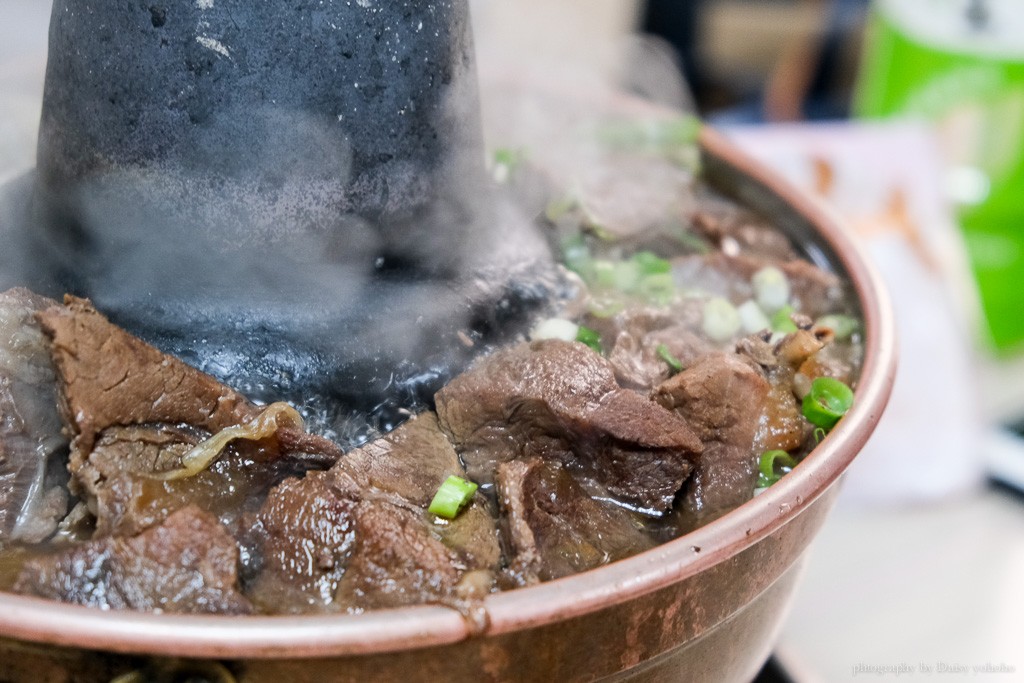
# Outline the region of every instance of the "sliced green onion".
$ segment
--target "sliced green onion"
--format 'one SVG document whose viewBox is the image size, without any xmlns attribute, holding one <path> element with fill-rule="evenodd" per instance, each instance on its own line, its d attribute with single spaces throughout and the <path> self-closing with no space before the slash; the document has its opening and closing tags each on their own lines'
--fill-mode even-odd
<svg viewBox="0 0 1024 683">
<path fill-rule="evenodd" d="M 616 242 L 619 238 L 617 234 L 605 226 L 598 216 L 588 209 L 586 205 L 581 204 L 580 207 L 583 213 L 581 225 L 588 233 L 603 242 L 612 243 Z"/>
<path fill-rule="evenodd" d="M 657 355 L 668 364 L 673 373 L 681 372 L 684 368 L 683 364 L 671 353 L 666 344 L 659 344 L 656 348 Z"/>
<path fill-rule="evenodd" d="M 518 169 L 522 164 L 526 157 L 525 149 L 515 149 L 503 148 L 495 150 L 493 157 L 493 162 L 492 174 L 496 182 L 500 184 L 506 183 Z"/>
<path fill-rule="evenodd" d="M 648 251 L 641 251 L 636 253 L 632 256 L 632 260 L 637 264 L 642 274 L 647 275 L 670 273 L 671 269 L 671 265 L 669 261 L 658 256 L 652 252 Z"/>
<path fill-rule="evenodd" d="M 640 282 L 642 274 L 638 265 L 632 261 L 622 261 L 614 263 L 614 287 L 620 291 L 628 293 L 634 291 Z"/>
<path fill-rule="evenodd" d="M 813 432 L 813 436 L 816 444 L 820 444 L 823 439 L 827 436 L 827 432 L 822 427 L 816 427 Z"/>
<path fill-rule="evenodd" d="M 774 313 L 771 319 L 771 328 L 773 332 L 777 332 L 785 334 L 795 332 L 799 329 L 792 320 L 791 315 L 795 312 L 792 306 L 786 305 Z"/>
<path fill-rule="evenodd" d="M 742 329 L 746 333 L 751 334 L 771 328 L 771 322 L 757 303 L 753 300 L 748 300 L 736 308 L 740 317 Z"/>
<path fill-rule="evenodd" d="M 756 488 L 764 488 L 770 486 L 775 483 L 787 472 L 796 466 L 797 462 L 792 456 L 785 451 L 781 450 L 769 450 L 762 454 L 759 460 L 759 474 Z M 783 470 L 779 472 L 776 471 L 777 466 Z"/>
<path fill-rule="evenodd" d="M 591 279 L 590 283 L 600 288 L 616 288 L 616 271 L 615 264 L 609 260 L 601 259 L 594 259 L 592 266 Z"/>
<path fill-rule="evenodd" d="M 652 120 L 629 122 L 622 125 L 618 130 L 623 142 L 644 143 L 658 147 L 694 144 L 702 126 L 698 118 L 690 116 L 681 116 L 673 119 L 658 121 Z"/>
<path fill-rule="evenodd" d="M 534 341 L 548 339 L 557 339 L 565 341 L 572 341 L 576 340 L 579 333 L 579 326 L 568 320 L 557 318 L 553 318 L 543 320 L 535 326 L 529 335 L 530 340 Z"/>
<path fill-rule="evenodd" d="M 858 330 L 859 326 L 858 320 L 851 316 L 840 314 L 830 314 L 822 317 L 814 324 L 818 327 L 825 327 L 832 330 L 836 339 L 841 341 L 847 339 L 851 336 Z"/>
<path fill-rule="evenodd" d="M 592 298 L 588 305 L 588 310 L 590 314 L 596 317 L 604 319 L 613 317 L 625 308 L 625 303 L 619 295 L 612 293 L 606 293 Z"/>
<path fill-rule="evenodd" d="M 478 487 L 475 483 L 467 481 L 455 475 L 450 475 L 442 484 L 433 498 L 428 508 L 429 512 L 446 519 L 454 519 L 458 513 L 472 498 Z"/>
<path fill-rule="evenodd" d="M 805 418 L 813 424 L 826 430 L 830 430 L 853 405 L 854 398 L 852 390 L 845 383 L 830 377 L 818 377 L 812 383 L 810 390 L 803 399 L 802 412 Z"/>
<path fill-rule="evenodd" d="M 637 288 L 639 293 L 652 304 L 663 306 L 667 306 L 675 299 L 676 293 L 675 281 L 670 273 L 660 273 L 656 274 L 652 274 L 642 278 Z"/>
<path fill-rule="evenodd" d="M 503 165 L 509 167 L 510 170 L 514 170 L 527 158 L 526 150 L 521 148 L 517 149 L 505 148 L 500 148 L 495 150 L 494 155 L 494 161 L 496 165 Z"/>
<path fill-rule="evenodd" d="M 759 270 L 752 276 L 751 281 L 757 303 L 766 313 L 773 313 L 784 307 L 788 303 L 790 296 L 790 285 L 787 277 L 778 267 L 768 266 Z"/>
<path fill-rule="evenodd" d="M 735 307 L 727 299 L 716 297 L 705 302 L 703 312 L 703 330 L 708 337 L 714 341 L 721 342 L 729 340 L 739 331 L 741 323 L 739 315 Z"/>
<path fill-rule="evenodd" d="M 590 328 L 580 325 L 578 329 L 575 340 L 586 345 L 598 353 L 602 353 L 600 336 L 598 332 Z"/>
</svg>

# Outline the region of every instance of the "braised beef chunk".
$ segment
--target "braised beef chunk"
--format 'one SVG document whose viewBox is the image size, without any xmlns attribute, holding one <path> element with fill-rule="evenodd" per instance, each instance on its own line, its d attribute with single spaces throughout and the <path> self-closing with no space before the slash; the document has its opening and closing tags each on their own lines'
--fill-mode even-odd
<svg viewBox="0 0 1024 683">
<path fill-rule="evenodd" d="M 812 430 L 812 426 L 803 416 L 796 386 L 799 369 L 817 357 L 824 344 L 811 330 L 798 330 L 774 344 L 767 339 L 756 335 L 741 340 L 738 345 L 738 352 L 761 367 L 769 383 L 769 396 L 766 402 L 757 441 L 758 450 L 777 450 L 793 451 L 801 448 Z M 808 387 L 812 378 L 805 377 Z"/>
<path fill-rule="evenodd" d="M 195 507 L 186 507 L 173 514 L 161 524 L 131 538 L 108 538 L 77 545 L 51 556 L 30 560 L 24 567 L 15 585 L 16 592 L 99 608 L 192 613 L 246 614 L 252 611 L 250 603 L 239 591 L 237 583 L 239 552 L 234 540 L 213 516 Z"/>
<path fill-rule="evenodd" d="M 99 434 L 108 427 L 138 424 L 187 424 L 213 432 L 250 420 L 259 410 L 241 395 L 201 372 L 165 354 L 112 324 L 86 300 L 68 296 L 64 306 L 50 307 L 39 315 L 44 331 L 51 337 L 53 358 L 58 369 L 63 405 L 68 423 L 74 426 L 78 447 L 88 450 Z"/>
<path fill-rule="evenodd" d="M 792 288 L 792 296 L 795 308 L 805 315 L 816 318 L 841 307 L 844 294 L 840 278 L 835 274 L 822 270 L 808 261 L 797 259 L 780 264 L 781 269 L 787 277 Z"/>
<path fill-rule="evenodd" d="M 649 548 L 654 543 L 643 530 L 643 523 L 635 514 L 621 507 L 592 499 L 560 463 L 531 458 L 500 464 L 496 477 L 496 486 L 510 551 L 508 575 L 514 584 L 522 585 L 552 579 L 593 568 Z"/>
<path fill-rule="evenodd" d="M 750 499 L 756 482 L 756 466 L 755 439 L 769 392 L 769 384 L 761 373 L 750 364 L 731 354 L 720 353 L 708 356 L 659 386 L 654 398 L 664 406 L 682 415 L 699 435 L 704 447 L 702 455 L 687 487 L 685 504 L 690 512 L 700 517 L 716 516 Z"/>
<path fill-rule="evenodd" d="M 615 368 L 616 376 L 624 386 L 648 392 L 674 373 L 663 355 L 662 348 L 684 367 L 688 367 L 704 356 L 715 351 L 715 347 L 705 338 L 684 326 L 674 326 L 663 329 L 656 329 L 634 336 L 624 332 L 620 333 L 609 356 L 609 360 Z"/>
<path fill-rule="evenodd" d="M 256 524 L 248 535 L 255 548 L 258 566 L 250 569 L 258 573 L 249 586 L 249 592 L 257 606 L 267 611 L 302 612 L 335 609 L 335 593 L 352 551 L 354 539 L 353 509 L 356 503 L 337 492 L 328 473 L 310 471 L 304 479 L 290 478 L 271 491 L 257 517 Z"/>
<path fill-rule="evenodd" d="M 351 559 L 338 587 L 337 600 L 351 611 L 402 606 L 425 603 L 455 603 L 458 599 L 456 590 L 464 570 L 454 552 L 430 533 L 421 516 L 403 507 L 380 501 L 359 503 L 355 511 L 355 545 Z"/>
<path fill-rule="evenodd" d="M 631 307 L 611 316 L 588 315 L 583 324 L 599 333 L 601 340 L 608 340 L 608 359 L 614 370 L 616 379 L 624 387 L 648 392 L 673 373 L 659 351 L 661 345 L 686 367 L 702 356 L 717 350 L 713 344 L 696 332 L 702 327 L 703 304 L 698 298 L 677 301 L 671 308 Z"/>
<path fill-rule="evenodd" d="M 188 426 L 137 425 L 126 427 L 112 427 L 103 431 L 90 453 L 72 452 L 69 468 L 74 474 L 76 489 L 96 517 L 95 536 L 118 535 L 133 535 L 162 520 L 175 510 L 193 503 L 216 515 L 221 523 L 233 530 L 244 513 L 256 508 L 271 487 L 284 478 L 301 470 L 295 464 L 280 460 L 276 448 L 266 448 L 258 442 L 239 441 L 228 446 L 220 457 L 205 469 L 187 478 L 164 480 L 158 476 L 181 467 L 181 457 L 208 435 L 203 431 Z"/>
<path fill-rule="evenodd" d="M 36 312 L 55 304 L 52 300 L 34 294 L 24 289 L 12 289 L 0 294 L 0 547 L 9 541 L 39 542 L 52 534 L 67 508 L 67 496 L 64 486 L 68 476 L 60 460 L 67 447 L 57 406 L 55 374 L 46 339 L 35 319 Z"/>
<path fill-rule="evenodd" d="M 262 536 L 259 573 L 249 588 L 258 606 L 277 611 L 355 611 L 427 603 L 459 604 L 458 584 L 467 568 L 458 555 L 437 537 L 421 511 L 380 499 L 360 501 L 345 497 L 329 483 L 329 474 L 312 472 L 303 480 L 288 480 L 272 493 L 260 514 L 256 533 Z"/>
<path fill-rule="evenodd" d="M 95 535 L 101 537 L 112 535 L 134 535 L 166 518 L 170 512 L 187 504 L 177 497 L 169 501 L 164 483 L 147 475 L 177 469 L 182 455 L 202 440 L 204 433 L 185 427 L 134 426 L 130 427 L 111 427 L 103 432 L 91 452 L 74 451 L 68 467 L 75 475 L 75 488 L 96 518 Z"/>
<path fill-rule="evenodd" d="M 109 427 L 145 424 L 187 424 L 213 433 L 252 420 L 260 413 L 260 408 L 235 391 L 211 377 L 160 351 L 112 324 L 86 300 L 68 296 L 64 306 L 52 307 L 38 314 L 42 327 L 51 340 L 53 358 L 58 371 L 63 410 L 67 421 L 75 430 L 75 448 L 89 450 L 100 433 Z M 312 435 L 290 434 L 281 439 L 293 452 L 336 455 L 341 453 L 331 441 Z"/>
<path fill-rule="evenodd" d="M 290 474 L 312 467 L 328 468 L 341 453 L 336 445 L 327 440 L 284 425 L 272 436 L 252 441 L 241 439 L 227 446 L 221 456 L 207 469 L 186 478 L 165 482 L 158 477 L 181 467 L 181 456 L 218 431 L 254 420 L 263 410 L 230 388 L 114 326 L 85 300 L 68 296 L 65 306 L 52 306 L 38 314 L 41 326 L 50 339 L 64 417 L 74 432 L 69 463 L 73 492 L 82 496 L 97 519 L 96 535 L 135 534 L 191 502 L 217 514 L 224 523 L 231 524 L 246 508 L 247 501 L 258 501 L 273 484 Z"/>
<path fill-rule="evenodd" d="M 280 610 L 281 603 L 302 611 L 356 610 L 428 602 L 458 603 L 462 594 L 455 588 L 467 571 L 496 572 L 502 560 L 496 525 L 483 498 L 479 496 L 453 520 L 438 520 L 426 510 L 441 483 L 450 475 L 466 476 L 454 449 L 439 428 L 435 414 L 427 412 L 403 424 L 392 433 L 344 456 L 329 472 L 311 472 L 302 479 L 289 479 L 271 492 L 258 515 L 251 538 L 259 566 L 251 587 L 257 603 Z M 390 585 L 371 589 L 370 583 L 387 571 Z M 432 573 L 445 578 L 440 584 L 429 578 Z"/>
<path fill-rule="evenodd" d="M 518 458 L 536 456 L 559 460 L 591 477 L 621 500 L 655 512 L 665 512 L 692 468 L 691 461 L 701 450 L 700 442 L 682 419 L 635 392 L 618 386 L 609 362 L 580 343 L 548 340 L 506 348 L 483 359 L 435 395 L 440 424 L 452 437 L 473 480 L 489 482 L 496 464 Z"/>
<path fill-rule="evenodd" d="M 796 256 L 788 238 L 765 220 L 748 211 L 740 210 L 733 203 L 726 200 L 707 197 L 704 206 L 693 215 L 692 222 L 697 232 L 710 240 L 719 251 L 735 250 L 740 254 L 779 261 L 793 260 Z"/>
<path fill-rule="evenodd" d="M 347 454 L 337 464 L 336 471 L 348 474 L 362 488 L 390 492 L 409 502 L 424 508 L 428 506 L 441 483 L 450 475 L 464 475 L 463 468 L 451 443 L 439 427 L 436 415 L 432 412 L 426 412 L 411 419 L 389 434 Z"/>
<path fill-rule="evenodd" d="M 338 488 L 347 491 L 354 497 L 370 500 L 384 500 L 421 511 L 426 510 L 441 484 L 452 474 L 466 479 L 466 473 L 452 444 L 441 430 L 435 413 L 428 411 L 413 418 L 386 436 L 345 455 L 331 470 Z M 434 526 L 433 531 L 448 547 L 458 553 L 463 564 L 472 569 L 496 570 L 502 559 L 496 524 L 485 500 L 479 495 L 453 520 L 447 520 Z"/>
</svg>

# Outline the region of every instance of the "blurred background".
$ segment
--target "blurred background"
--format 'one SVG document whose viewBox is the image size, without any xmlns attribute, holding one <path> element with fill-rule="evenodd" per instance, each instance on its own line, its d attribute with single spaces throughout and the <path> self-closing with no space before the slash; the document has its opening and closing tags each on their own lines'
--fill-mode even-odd
<svg viewBox="0 0 1024 683">
<path fill-rule="evenodd" d="M 749 151 L 838 212 L 861 240 L 888 284 L 900 326 L 901 365 L 890 407 L 876 434 L 847 477 L 839 505 L 810 551 L 803 581 L 778 647 L 779 681 L 837 681 L 858 678 L 857 666 L 908 666 L 924 677 L 924 667 L 1002 665 L 1014 670 L 993 675 L 995 680 L 1024 680 L 1024 444 L 1024 260 L 1024 1 L 1010 0 L 472 0 L 481 77 L 511 72 L 544 79 L 560 78 L 569 91 L 599 82 L 660 104 L 698 113 Z M 32 169 L 46 52 L 47 0 L 0 0 L 0 184 Z"/>
</svg>

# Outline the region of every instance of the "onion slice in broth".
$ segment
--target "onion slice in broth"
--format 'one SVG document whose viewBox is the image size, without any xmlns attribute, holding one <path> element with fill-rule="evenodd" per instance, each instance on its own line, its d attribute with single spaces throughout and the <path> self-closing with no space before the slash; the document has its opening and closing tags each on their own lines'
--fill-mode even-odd
<svg viewBox="0 0 1024 683">
<path fill-rule="evenodd" d="M 153 475 L 153 478 L 163 480 L 176 480 L 191 477 L 208 468 L 231 442 L 240 439 L 256 441 L 271 437 L 281 428 L 303 429 L 303 419 L 296 409 L 284 402 L 276 402 L 269 405 L 258 415 L 246 423 L 225 428 L 193 447 L 181 457 L 181 468 Z"/>
</svg>

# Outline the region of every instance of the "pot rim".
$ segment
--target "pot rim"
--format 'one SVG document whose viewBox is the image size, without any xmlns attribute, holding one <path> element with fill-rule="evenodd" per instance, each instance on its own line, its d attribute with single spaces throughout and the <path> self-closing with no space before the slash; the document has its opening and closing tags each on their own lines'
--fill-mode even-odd
<svg viewBox="0 0 1024 683">
<path fill-rule="evenodd" d="M 839 265 L 846 270 L 861 307 L 865 333 L 865 356 L 854 408 L 797 468 L 765 492 L 703 527 L 654 548 L 603 567 L 533 586 L 492 594 L 483 601 L 490 621 L 484 637 L 514 632 L 571 618 L 617 605 L 688 578 L 730 558 L 768 536 L 809 506 L 837 480 L 871 435 L 889 399 L 896 367 L 896 334 L 892 308 L 881 279 L 835 214 L 814 198 L 792 186 L 706 125 L 699 136 L 703 151 L 726 162 L 771 191 L 802 216 L 835 251 Z M 361 655 L 445 645 L 467 639 L 472 635 L 463 617 L 450 608 L 429 605 L 372 611 L 357 615 L 253 616 L 179 615 L 109 611 L 0 592 L 0 637 L 30 642 L 131 654 L 217 658 L 298 658 Z"/>
</svg>

